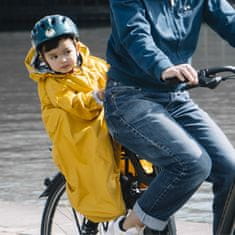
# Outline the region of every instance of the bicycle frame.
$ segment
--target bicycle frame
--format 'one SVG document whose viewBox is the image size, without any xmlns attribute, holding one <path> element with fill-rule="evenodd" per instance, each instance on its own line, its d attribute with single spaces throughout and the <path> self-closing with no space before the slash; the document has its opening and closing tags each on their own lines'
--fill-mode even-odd
<svg viewBox="0 0 235 235">
<path fill-rule="evenodd" d="M 227 199 L 222 216 L 220 222 L 217 233 L 215 234 L 220 235 L 224 235 L 222 234 L 230 235 L 234 235 L 235 233 L 235 194 L 235 181 L 231 188 L 230 192 L 228 195 Z"/>
<path fill-rule="evenodd" d="M 52 180 L 48 178 L 47 177 L 44 181 L 44 186 L 45 184 L 46 188 L 39 197 L 40 198 L 44 197 L 48 197 L 51 194 L 61 181 L 64 181 L 65 183 L 65 179 L 63 175 L 61 174 L 63 173 L 58 172 L 52 179 Z"/>
<path fill-rule="evenodd" d="M 144 165 L 141 164 L 141 159 L 136 154 L 124 148 L 121 155 L 121 161 L 124 161 L 124 166 L 121 172 L 120 178 L 123 194 L 123 196 L 127 209 L 131 209 L 137 199 L 145 190 L 157 173 L 157 168 L 153 167 L 150 173 L 145 170 Z M 52 179 L 46 178 L 44 181 L 46 188 L 44 192 L 39 197 L 47 197 L 47 203 L 52 197 L 55 202 L 56 200 L 54 196 L 53 196 L 55 191 L 57 191 L 60 186 L 65 183 L 65 178 L 61 173 L 57 173 Z M 90 221 L 84 218 L 84 219 L 81 225 L 81 219 L 79 220 L 78 216 L 75 210 L 71 207 L 73 214 L 74 220 L 76 224 L 76 229 L 80 235 L 83 227 L 86 223 L 95 224 Z M 44 208 L 43 218 L 41 226 L 41 235 L 51 235 L 51 231 L 43 225 L 44 221 L 48 215 L 48 214 L 54 214 L 55 209 L 49 209 L 50 213 L 49 213 Z M 176 235 L 176 228 L 173 216 L 169 221 L 168 228 L 170 232 L 169 235 Z M 108 223 L 100 223 L 103 231 L 107 231 L 108 227 Z M 132 167 L 136 172 L 130 172 Z M 46 231 L 46 234 L 45 233 L 42 231 Z M 58 191 L 62 192 L 61 190 Z"/>
</svg>

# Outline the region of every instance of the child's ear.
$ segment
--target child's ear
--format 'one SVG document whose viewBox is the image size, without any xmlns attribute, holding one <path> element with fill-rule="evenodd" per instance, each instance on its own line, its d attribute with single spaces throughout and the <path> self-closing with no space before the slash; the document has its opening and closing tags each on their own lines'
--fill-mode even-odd
<svg viewBox="0 0 235 235">
<path fill-rule="evenodd" d="M 76 46 L 77 50 L 79 50 L 80 46 L 80 42 L 78 40 L 74 40 L 74 42 Z"/>
<path fill-rule="evenodd" d="M 43 62 L 50 68 L 49 64 L 46 59 L 42 51 L 41 53 L 40 51 L 39 55 L 39 59 L 42 63 Z"/>
<path fill-rule="evenodd" d="M 41 52 L 39 52 L 39 59 L 40 61 L 44 61 L 45 62 L 44 58 Z"/>
</svg>

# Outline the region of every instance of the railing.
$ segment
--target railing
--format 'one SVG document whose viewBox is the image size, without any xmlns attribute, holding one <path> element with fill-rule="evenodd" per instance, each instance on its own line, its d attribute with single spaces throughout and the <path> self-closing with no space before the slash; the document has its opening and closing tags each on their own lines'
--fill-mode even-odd
<svg viewBox="0 0 235 235">
<path fill-rule="evenodd" d="M 62 14 L 70 16 L 73 20 L 77 21 L 80 26 L 85 25 L 90 25 L 95 24 L 96 26 L 100 24 L 105 24 L 109 23 L 109 17 L 108 0 L 0 0 L 0 31 L 5 30 L 26 30 L 30 29 L 35 21 L 44 16 L 50 14 Z M 235 0 L 227 0 L 234 6 L 235 6 Z"/>
<path fill-rule="evenodd" d="M 108 4 L 108 0 L 39 0 L 35 1 L 27 0 L 1 0 L 1 6 L 6 6 L 10 7 L 19 6 L 30 6 L 49 5 L 65 5 L 69 4 L 82 6 L 86 6 L 93 5 L 91 6 L 98 5 L 106 5 Z"/>
</svg>

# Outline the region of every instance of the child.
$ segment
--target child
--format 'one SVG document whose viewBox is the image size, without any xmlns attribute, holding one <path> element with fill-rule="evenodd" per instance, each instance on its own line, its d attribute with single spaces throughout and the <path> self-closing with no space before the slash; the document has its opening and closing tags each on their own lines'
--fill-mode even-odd
<svg viewBox="0 0 235 235">
<path fill-rule="evenodd" d="M 67 194 L 73 207 L 90 220 L 94 222 L 108 221 L 124 213 L 125 211 L 119 184 L 119 176 L 118 157 L 115 157 L 104 116 L 102 101 L 103 97 L 103 91 L 106 81 L 106 73 L 108 66 L 104 60 L 90 55 L 88 48 L 77 39 L 79 35 L 77 28 L 70 18 L 59 15 L 51 15 L 43 18 L 36 23 L 32 31 L 32 42 L 33 46 L 29 51 L 25 61 L 26 66 L 32 79 L 38 83 L 38 92 L 41 104 L 42 118 L 46 130 L 53 144 L 53 149 L 52 153 L 54 161 L 65 177 Z"/>
</svg>

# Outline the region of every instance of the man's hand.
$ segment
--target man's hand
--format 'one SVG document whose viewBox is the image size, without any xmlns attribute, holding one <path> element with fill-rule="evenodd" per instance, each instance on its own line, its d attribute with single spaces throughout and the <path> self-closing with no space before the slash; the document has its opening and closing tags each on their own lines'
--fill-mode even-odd
<svg viewBox="0 0 235 235">
<path fill-rule="evenodd" d="M 197 85 L 198 83 L 198 75 L 196 70 L 189 64 L 179 64 L 181 65 L 177 65 L 170 67 L 163 71 L 162 76 L 162 80 L 166 81 L 175 78 L 182 82 L 185 82 L 189 84 L 190 85 Z"/>
</svg>

